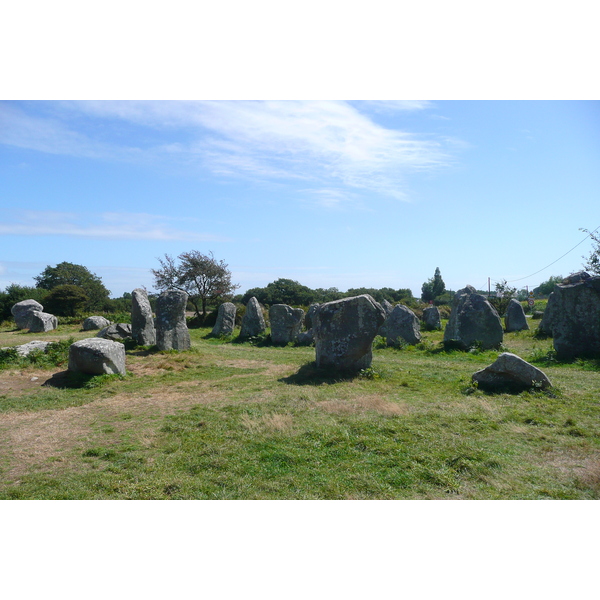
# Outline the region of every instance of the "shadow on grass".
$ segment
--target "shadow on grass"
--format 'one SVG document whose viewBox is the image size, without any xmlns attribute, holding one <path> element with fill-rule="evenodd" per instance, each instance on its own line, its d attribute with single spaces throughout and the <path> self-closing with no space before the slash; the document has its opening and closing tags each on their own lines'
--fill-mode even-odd
<svg viewBox="0 0 600 600">
<path fill-rule="evenodd" d="M 324 368 L 318 368 L 314 361 L 304 365 L 295 373 L 289 376 L 281 378 L 277 381 L 290 385 L 312 385 L 316 386 L 326 384 L 330 385 L 346 381 L 351 381 L 360 376 L 360 372 L 354 371 L 342 371 Z"/>
<path fill-rule="evenodd" d="M 56 373 L 42 384 L 43 387 L 52 387 L 60 389 L 91 389 L 96 388 L 116 379 L 122 379 L 124 376 L 117 374 L 104 374 L 94 375 L 66 370 Z"/>
</svg>

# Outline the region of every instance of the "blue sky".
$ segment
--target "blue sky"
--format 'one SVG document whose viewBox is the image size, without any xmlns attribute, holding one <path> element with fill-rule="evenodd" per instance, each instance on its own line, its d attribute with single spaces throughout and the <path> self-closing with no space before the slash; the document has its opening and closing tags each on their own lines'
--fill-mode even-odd
<svg viewBox="0 0 600 600">
<path fill-rule="evenodd" d="M 157 257 L 195 249 L 227 262 L 241 291 L 285 277 L 312 287 L 375 287 L 410 288 L 416 294 L 438 266 L 448 288 L 455 290 L 468 284 L 484 290 L 488 279 L 513 281 L 518 288 L 579 269 L 592 244 L 589 239 L 549 268 L 531 277 L 586 237 L 579 229 L 600 227 L 600 101 L 312 101 L 0 101 L 0 230 L 3 240 L 0 262 L 0 289 L 12 282 L 29 285 L 46 266 L 66 261 L 82 264 L 100 276 L 115 297 L 140 286 L 154 287 L 150 269 L 158 266 Z"/>
</svg>

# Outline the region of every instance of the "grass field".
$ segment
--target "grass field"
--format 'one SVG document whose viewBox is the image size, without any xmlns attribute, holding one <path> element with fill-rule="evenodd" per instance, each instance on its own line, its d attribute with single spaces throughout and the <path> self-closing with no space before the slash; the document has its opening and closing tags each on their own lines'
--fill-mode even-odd
<svg viewBox="0 0 600 600">
<path fill-rule="evenodd" d="M 421 346 L 396 349 L 375 347 L 372 368 L 354 377 L 343 377 L 314 368 L 314 348 L 242 343 L 207 338 L 209 329 L 191 330 L 193 350 L 181 353 L 135 348 L 127 350 L 128 375 L 70 379 L 65 372 L 66 342 L 52 365 L 39 356 L 30 361 L 5 361 L 0 371 L 0 499 L 595 499 L 600 497 L 600 361 L 587 359 L 563 364 L 553 359 L 551 340 L 538 340 L 529 332 L 505 334 L 504 347 L 543 369 L 555 386 L 550 393 L 486 394 L 470 385 L 471 374 L 493 362 L 499 352 L 443 352 L 440 332 L 425 333 Z M 0 346 L 14 346 L 33 339 L 74 340 L 91 336 L 76 326 L 63 326 L 44 335 L 0 329 Z"/>
</svg>

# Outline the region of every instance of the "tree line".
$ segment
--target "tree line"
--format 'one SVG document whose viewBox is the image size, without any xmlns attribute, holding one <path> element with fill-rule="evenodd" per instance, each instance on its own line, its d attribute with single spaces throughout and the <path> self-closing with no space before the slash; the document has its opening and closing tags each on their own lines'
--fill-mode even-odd
<svg viewBox="0 0 600 600">
<path fill-rule="evenodd" d="M 420 301 L 440 305 L 451 303 L 455 292 L 446 289 L 439 267 L 435 269 L 434 276 L 422 284 L 420 299 L 416 299 L 409 288 L 352 288 L 343 292 L 334 287 L 312 289 L 292 279 L 280 278 L 264 287 L 255 287 L 242 294 L 233 295 L 240 286 L 232 282 L 232 274 L 224 260 L 216 260 L 212 252 L 206 255 L 194 250 L 180 254 L 176 259 L 166 254 L 158 259 L 160 267 L 151 270 L 157 290 L 175 289 L 187 292 L 190 305 L 200 323 L 205 320 L 209 309 L 216 309 L 222 302 L 230 301 L 246 304 L 253 295 L 263 305 L 283 304 L 306 307 L 314 303 L 322 303 L 369 293 L 377 302 L 401 303 L 414 308 Z M 107 313 L 130 312 L 132 293 L 126 293 L 120 298 L 110 298 L 110 292 L 99 277 L 84 266 L 62 261 L 54 267 L 47 266 L 42 273 L 34 278 L 35 286 L 11 284 L 0 294 L 0 321 L 11 319 L 11 306 L 20 301 L 31 298 L 40 302 L 46 311 L 59 316 L 74 316 L 81 313 L 103 312 Z M 593 231 L 584 230 L 592 237 L 593 248 L 584 265 L 585 270 L 600 276 L 600 237 Z M 504 281 L 496 284 L 496 298 L 508 298 L 514 296 L 521 300 L 526 299 L 527 290 L 515 290 Z M 552 276 L 533 290 L 536 296 L 548 296 L 556 284 L 562 281 L 562 276 Z M 148 294 L 152 303 L 156 294 Z"/>
</svg>

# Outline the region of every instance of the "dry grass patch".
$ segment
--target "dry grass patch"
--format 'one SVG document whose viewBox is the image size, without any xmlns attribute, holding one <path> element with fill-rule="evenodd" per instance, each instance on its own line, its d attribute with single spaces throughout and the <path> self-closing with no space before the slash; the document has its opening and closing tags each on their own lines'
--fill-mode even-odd
<svg viewBox="0 0 600 600">
<path fill-rule="evenodd" d="M 407 406 L 403 403 L 387 401 L 376 395 L 367 395 L 345 400 L 341 399 L 335 399 L 316 402 L 317 407 L 327 413 L 343 415 L 344 414 L 355 414 L 370 411 L 378 413 L 387 416 L 402 416 L 407 415 L 409 411 Z"/>
<path fill-rule="evenodd" d="M 248 415 L 242 415 L 241 420 L 242 424 L 252 433 L 263 432 L 286 432 L 291 430 L 293 426 L 293 415 L 285 414 L 272 413 L 258 418 L 252 418 Z"/>
</svg>

